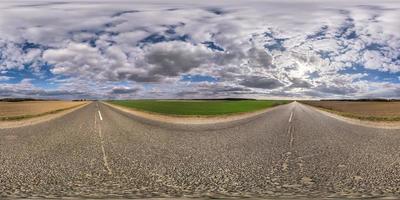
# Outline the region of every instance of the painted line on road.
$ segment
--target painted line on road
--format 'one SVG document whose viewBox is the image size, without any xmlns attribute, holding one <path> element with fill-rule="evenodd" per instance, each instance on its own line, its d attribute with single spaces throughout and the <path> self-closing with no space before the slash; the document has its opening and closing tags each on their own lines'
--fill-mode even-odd
<svg viewBox="0 0 400 200">
<path fill-rule="evenodd" d="M 293 111 L 292 111 L 289 118 L 289 124 L 292 120 L 293 114 Z"/>
<path fill-rule="evenodd" d="M 102 120 L 103 120 L 100 110 L 98 110 L 99 116 L 101 121 Z"/>
<path fill-rule="evenodd" d="M 289 138 L 289 148 L 291 149 L 293 145 L 294 140 L 294 136 L 293 131 L 294 127 L 290 125 L 289 126 L 288 130 Z"/>
<path fill-rule="evenodd" d="M 101 128 L 101 124 L 99 122 L 98 127 L 98 135 L 100 140 L 100 144 L 102 152 L 103 160 L 103 164 L 107 171 L 109 175 L 112 175 L 112 171 L 109 165 L 108 160 L 104 146 L 104 140 Z M 94 124 L 96 130 L 97 125 L 96 120 L 97 122 L 96 118 L 97 118 L 95 114 Z M 102 120 L 101 112 L 99 110 L 98 112 L 101 120 Z"/>
<path fill-rule="evenodd" d="M 294 140 L 294 137 L 292 131 L 290 134 L 290 148 L 292 148 Z"/>
<path fill-rule="evenodd" d="M 104 165 L 107 170 L 109 175 L 113 174 L 112 173 L 111 169 L 109 165 L 107 156 L 105 150 L 104 145 L 104 141 L 101 130 L 101 126 L 99 126 L 99 134 L 101 145 L 102 152 L 103 156 L 103 159 Z"/>
<path fill-rule="evenodd" d="M 289 137 L 289 148 L 291 149 L 293 145 L 294 139 L 293 130 L 294 132 L 294 125 L 291 124 L 294 114 L 294 113 L 292 110 L 288 121 L 289 123 L 288 131 Z"/>
</svg>

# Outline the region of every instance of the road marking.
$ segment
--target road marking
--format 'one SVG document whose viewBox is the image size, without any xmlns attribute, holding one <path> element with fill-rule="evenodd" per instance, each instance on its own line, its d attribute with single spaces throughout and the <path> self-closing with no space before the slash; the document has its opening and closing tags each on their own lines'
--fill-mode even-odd
<svg viewBox="0 0 400 200">
<path fill-rule="evenodd" d="M 104 146 L 104 141 L 101 129 L 101 125 L 99 122 L 98 127 L 99 134 L 97 135 L 99 135 L 100 143 L 101 148 L 103 157 L 103 164 L 106 169 L 107 170 L 109 175 L 113 174 L 112 173 L 111 169 L 109 165 L 108 160 Z M 95 128 L 97 127 L 96 118 L 97 118 L 95 114 L 95 119 L 94 124 L 95 122 Z M 102 120 L 101 112 L 99 110 L 98 112 L 101 120 Z"/>
<path fill-rule="evenodd" d="M 292 120 L 293 114 L 293 111 L 292 111 L 289 118 L 289 124 Z"/>
<path fill-rule="evenodd" d="M 290 137 L 291 135 L 290 142 L 290 148 L 292 148 L 294 139 L 292 132 L 291 134 Z"/>
<path fill-rule="evenodd" d="M 104 142 L 101 130 L 101 126 L 99 124 L 99 134 L 101 145 L 102 152 L 103 156 L 103 159 L 104 165 L 107 170 L 109 175 L 113 174 L 112 173 L 111 169 L 108 163 L 108 159 L 106 154 L 104 146 Z"/>
<path fill-rule="evenodd" d="M 289 147 L 292 148 L 294 140 L 293 129 L 292 131 L 293 127 L 291 125 L 288 130 L 288 131 L 290 135 Z"/>
<path fill-rule="evenodd" d="M 98 110 L 99 116 L 101 121 L 102 120 L 103 120 L 100 110 Z"/>
</svg>

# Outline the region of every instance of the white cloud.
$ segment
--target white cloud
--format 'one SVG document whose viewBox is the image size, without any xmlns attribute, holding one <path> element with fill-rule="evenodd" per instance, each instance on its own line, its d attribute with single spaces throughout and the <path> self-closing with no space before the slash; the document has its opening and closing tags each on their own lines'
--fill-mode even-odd
<svg viewBox="0 0 400 200">
<path fill-rule="evenodd" d="M 7 81 L 12 79 L 12 77 L 6 76 L 0 76 L 0 81 Z"/>
<path fill-rule="evenodd" d="M 26 66 L 34 73 L 44 74 L 49 70 L 55 81 L 59 77 L 74 78 L 74 82 L 95 84 L 82 89 L 68 82 L 55 82 L 61 90 L 68 90 L 68 86 L 75 88 L 76 94 L 88 93 L 94 96 L 105 96 L 113 91 L 112 87 L 126 87 L 127 90 L 150 83 L 154 84 L 152 90 L 141 89 L 140 94 L 151 96 L 157 91 L 162 95 L 184 94 L 188 87 L 200 87 L 199 95 L 230 95 L 252 95 L 295 96 L 307 95 L 318 97 L 363 95 L 383 85 L 379 81 L 365 83 L 366 72 L 359 71 L 354 74 L 346 74 L 346 69 L 352 69 L 356 66 L 363 66 L 367 69 L 384 72 L 390 75 L 400 72 L 400 41 L 399 16 L 400 4 L 392 1 L 324 1 L 318 2 L 302 1 L 199 1 L 190 3 L 183 1 L 171 1 L 167 3 L 154 0 L 134 3 L 128 1 L 91 3 L 87 2 L 70 1 L 62 4 L 42 3 L 38 1 L 22 2 L 5 2 L 0 5 L 0 71 L 21 70 Z M 213 85 L 203 86 L 188 83 L 181 85 L 178 78 L 184 74 L 203 74 L 217 78 L 219 82 Z M 168 91 L 162 88 L 164 83 L 178 91 Z M 48 70 L 41 67 L 46 61 L 50 65 Z M 396 83 L 389 82 L 393 90 L 397 91 Z M 21 47 L 26 43 L 34 45 L 28 48 Z M 374 93 L 380 96 L 388 92 Z M 208 49 L 207 44 L 216 45 Z"/>
</svg>

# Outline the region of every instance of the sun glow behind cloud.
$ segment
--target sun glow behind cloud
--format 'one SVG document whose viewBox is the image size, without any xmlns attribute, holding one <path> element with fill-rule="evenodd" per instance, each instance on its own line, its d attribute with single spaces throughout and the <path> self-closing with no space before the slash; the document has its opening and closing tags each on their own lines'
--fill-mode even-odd
<svg viewBox="0 0 400 200">
<path fill-rule="evenodd" d="M 152 1 L 91 2 L 87 1 L 48 2 L 36 1 L 0 3 L 0 97 L 81 98 L 184 98 L 239 97 L 268 98 L 348 98 L 377 97 L 396 98 L 400 97 L 400 10 L 400 3 L 393 1 L 231 1 L 195 1 L 190 3 L 183 1 Z"/>
</svg>

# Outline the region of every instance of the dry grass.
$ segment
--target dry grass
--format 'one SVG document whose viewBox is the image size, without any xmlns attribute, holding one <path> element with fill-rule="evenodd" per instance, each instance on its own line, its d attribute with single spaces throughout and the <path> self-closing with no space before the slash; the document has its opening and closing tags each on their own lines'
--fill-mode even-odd
<svg viewBox="0 0 400 200">
<path fill-rule="evenodd" d="M 361 120 L 382 121 L 400 121 L 400 102 L 367 102 L 345 101 L 302 101 L 302 103 L 322 108 L 325 110 L 330 111 L 343 116 L 356 118 Z"/>
<path fill-rule="evenodd" d="M 63 101 L 24 101 L 22 102 L 0 102 L 0 120 L 15 120 L 28 118 L 57 112 L 61 111 L 78 106 L 83 104 L 83 102 Z"/>
</svg>

